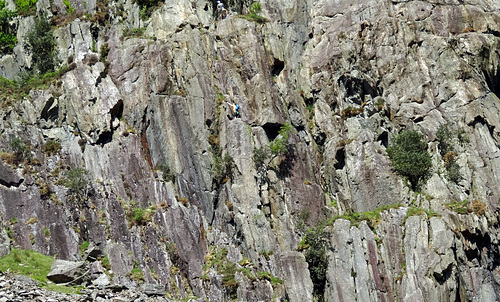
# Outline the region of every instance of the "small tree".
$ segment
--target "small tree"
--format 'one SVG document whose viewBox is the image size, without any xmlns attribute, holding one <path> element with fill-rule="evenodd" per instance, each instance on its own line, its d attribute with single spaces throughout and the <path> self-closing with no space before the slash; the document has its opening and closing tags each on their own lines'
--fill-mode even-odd
<svg viewBox="0 0 500 302">
<path fill-rule="evenodd" d="M 89 185 L 90 179 L 90 173 L 88 170 L 81 168 L 72 168 L 67 174 L 65 183 L 64 183 L 66 187 L 70 188 L 75 197 L 82 199 L 87 197 L 89 189 L 90 189 Z"/>
<path fill-rule="evenodd" d="M 422 179 L 427 175 L 431 166 L 431 158 L 427 150 L 427 145 L 423 137 L 423 135 L 416 131 L 403 130 L 402 132 L 395 137 L 387 149 L 388 154 L 396 173 L 406 178 L 410 182 L 412 189 L 416 189 L 419 182 Z"/>
<path fill-rule="evenodd" d="M 17 13 L 6 8 L 7 5 L 5 1 L 0 1 L 0 53 L 11 53 L 14 47 L 17 42 L 16 31 L 10 24 L 10 22 L 17 14 Z"/>
<path fill-rule="evenodd" d="M 30 160 L 31 156 L 31 152 L 29 147 L 28 147 L 24 141 L 19 138 L 16 137 L 10 141 L 10 146 L 12 149 L 14 153 L 15 157 L 15 161 L 19 162 L 23 160 Z"/>
<path fill-rule="evenodd" d="M 44 15 L 41 15 L 35 20 L 35 24 L 32 29 L 28 32 L 27 37 L 26 47 L 32 51 L 32 60 L 35 68 L 42 74 L 53 71 L 56 65 L 56 42 L 52 32 L 51 25 Z"/>
<path fill-rule="evenodd" d="M 272 141 L 270 143 L 269 147 L 254 148 L 253 153 L 253 159 L 255 163 L 257 168 L 264 166 L 268 166 L 272 160 L 280 155 L 286 154 L 289 150 L 290 146 L 288 143 L 288 139 L 290 134 L 294 127 L 288 123 L 285 123 L 280 129 L 276 138 Z"/>
</svg>

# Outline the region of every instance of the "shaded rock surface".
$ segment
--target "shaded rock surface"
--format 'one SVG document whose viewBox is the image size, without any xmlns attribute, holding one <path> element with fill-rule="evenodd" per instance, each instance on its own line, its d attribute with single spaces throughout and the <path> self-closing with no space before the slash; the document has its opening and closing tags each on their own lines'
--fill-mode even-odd
<svg viewBox="0 0 500 302">
<path fill-rule="evenodd" d="M 51 255 L 67 261 L 92 261 L 91 280 L 98 286 L 137 288 L 147 283 L 153 292 L 163 287 L 169 299 L 194 299 L 258 301 L 313 301 L 315 295 L 327 301 L 495 301 L 500 294 L 498 230 L 500 95 L 500 2 L 493 0 L 474 1 L 290 0 L 261 1 L 263 24 L 236 15 L 249 13 L 250 1 L 225 1 L 231 17 L 216 21 L 215 2 L 178 0 L 161 5 L 144 18 L 136 1 L 74 1 L 70 5 L 83 14 L 68 23 L 58 23 L 54 30 L 60 62 L 75 63 L 46 89 L 33 89 L 27 96 L 10 103 L 2 99 L 0 134 L 0 236 L 4 252 L 10 245 Z M 419 192 L 413 192 L 393 170 L 385 148 L 402 128 L 423 132 L 434 165 Z M 13 79 L 31 66 L 31 56 L 24 48 L 25 35 L 35 20 L 30 16 L 16 18 L 18 42 L 12 54 L 0 57 L 0 75 Z M 302 240 L 312 229 L 324 225 L 326 260 L 321 279 Z M 450 177 L 437 133 L 440 126 L 449 123 L 459 178 Z M 402 205 L 381 214 L 381 221 L 354 223 L 341 219 L 327 225 L 323 222 L 339 214 L 370 211 L 389 204 Z M 257 150 L 265 150 L 280 138 L 279 130 L 286 124 L 293 126 L 287 138 L 288 152 L 259 161 Z M 63 2 L 38 1 L 37 8 L 49 17 L 70 17 Z M 67 182 L 76 167 L 88 170 L 88 182 L 81 188 Z M 11 142 L 19 137 L 30 153 L 19 159 Z M 233 118 L 228 102 L 241 104 L 241 118 Z M 61 148 L 51 151 L 46 146 L 55 139 Z M 88 241 L 93 245 L 81 255 L 80 247 Z"/>
</svg>

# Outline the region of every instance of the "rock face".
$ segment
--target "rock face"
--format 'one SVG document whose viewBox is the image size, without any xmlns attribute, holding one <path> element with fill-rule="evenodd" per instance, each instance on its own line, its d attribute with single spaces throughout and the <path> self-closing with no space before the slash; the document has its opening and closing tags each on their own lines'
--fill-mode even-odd
<svg viewBox="0 0 500 302">
<path fill-rule="evenodd" d="M 47 275 L 47 278 L 51 281 L 55 283 L 69 283 L 80 284 L 86 281 L 85 276 L 89 273 L 88 269 L 83 261 L 75 261 L 55 260 L 52 265 L 51 270 Z"/>
<path fill-rule="evenodd" d="M 164 291 L 169 299 L 195 299 L 257 301 L 357 301 L 497 301 L 500 297 L 498 233 L 500 116 L 500 3 L 495 0 L 471 1 L 291 0 L 260 1 L 264 23 L 254 22 L 249 14 L 251 1 L 227 1 L 230 17 L 218 21 L 214 1 L 175 0 L 150 10 L 150 16 L 134 1 L 70 1 L 77 14 L 70 14 L 63 2 L 38 1 L 37 8 L 53 20 L 59 60 L 68 65 L 61 77 L 14 100 L 3 89 L 0 131 L 0 245 L 4 251 L 11 245 L 55 256 L 66 261 L 94 261 L 91 275 L 95 286 L 142 287 L 153 296 Z M 402 128 L 423 132 L 434 165 L 417 193 L 411 190 L 402 178 L 393 172 L 386 148 Z M 13 53 L 0 57 L 0 75 L 12 79 L 31 66 L 31 56 L 24 48 L 25 36 L 33 22 L 33 16 L 16 18 L 18 41 Z M 449 129 L 450 154 L 443 154 L 444 142 L 437 132 L 446 124 Z M 337 215 L 369 211 L 396 204 L 391 210 L 348 216 L 331 220 Z M 234 119 L 228 103 L 239 103 L 241 116 Z M 283 139 L 287 152 L 273 152 Z M 454 178 L 449 169 L 451 159 L 457 165 Z M 79 253 L 81 245 L 91 242 L 88 252 Z M 307 236 L 316 236 L 318 245 L 307 243 Z"/>
</svg>

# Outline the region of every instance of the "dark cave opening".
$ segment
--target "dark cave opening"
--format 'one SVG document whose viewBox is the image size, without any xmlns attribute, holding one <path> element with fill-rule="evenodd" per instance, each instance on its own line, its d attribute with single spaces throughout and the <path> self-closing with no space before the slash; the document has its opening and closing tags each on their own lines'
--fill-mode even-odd
<svg viewBox="0 0 500 302">
<path fill-rule="evenodd" d="M 483 73 L 485 77 L 486 82 L 490 91 L 494 93 L 499 99 L 500 97 L 500 66 L 495 66 L 495 67 L 490 70 L 492 71 L 484 70 L 483 69 Z"/>
<path fill-rule="evenodd" d="M 378 136 L 377 141 L 379 141 L 386 149 L 388 146 L 388 133 L 385 131 L 383 132 Z"/>
<path fill-rule="evenodd" d="M 50 119 L 51 120 L 56 120 L 58 117 L 58 111 L 59 107 L 56 105 L 57 106 L 53 106 L 55 102 L 55 100 L 54 98 L 50 98 L 45 105 L 42 111 L 41 116 L 41 117 L 47 121 Z"/>
<path fill-rule="evenodd" d="M 112 138 L 113 132 L 109 131 L 103 131 L 99 136 L 97 142 L 96 140 L 96 144 L 103 145 L 108 143 L 112 141 Z"/>
<path fill-rule="evenodd" d="M 121 118 L 122 118 L 124 107 L 123 101 L 121 100 L 120 99 L 110 111 L 111 117 L 111 121 L 112 121 L 116 118 L 120 119 Z"/>
<path fill-rule="evenodd" d="M 277 123 L 267 123 L 262 126 L 262 127 L 264 130 L 269 141 L 271 141 L 275 139 L 279 134 L 279 131 L 282 126 L 281 124 Z"/>
<path fill-rule="evenodd" d="M 279 76 L 279 75 L 282 71 L 284 68 L 284 62 L 275 58 L 272 67 L 272 76 L 275 77 Z"/>
<path fill-rule="evenodd" d="M 345 164 L 346 153 L 344 148 L 338 149 L 335 156 L 336 162 L 334 165 L 334 166 L 336 170 L 340 170 L 344 168 Z"/>
</svg>

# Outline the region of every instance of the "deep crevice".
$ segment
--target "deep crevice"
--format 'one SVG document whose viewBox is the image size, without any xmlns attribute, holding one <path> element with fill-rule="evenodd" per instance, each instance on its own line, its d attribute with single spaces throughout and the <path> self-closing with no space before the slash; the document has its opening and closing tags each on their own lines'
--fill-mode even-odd
<svg viewBox="0 0 500 302">
<path fill-rule="evenodd" d="M 494 66 L 491 71 L 485 70 L 483 70 L 483 72 L 487 85 L 491 92 L 493 92 L 499 99 L 500 97 L 500 66 Z"/>
<path fill-rule="evenodd" d="M 123 100 L 119 100 L 110 111 L 111 117 L 111 121 L 112 121 L 116 118 L 120 119 L 121 118 L 122 118 L 124 107 Z"/>
<path fill-rule="evenodd" d="M 388 135 L 387 131 L 382 132 L 377 138 L 377 142 L 378 140 L 386 149 L 388 146 Z"/>
<path fill-rule="evenodd" d="M 98 139 L 96 142 L 96 144 L 103 145 L 108 143 L 112 141 L 112 138 L 113 132 L 109 131 L 104 131 L 104 132 L 100 134 Z"/>
<path fill-rule="evenodd" d="M 56 120 L 58 117 L 58 106 L 53 106 L 55 100 L 54 98 L 50 98 L 46 103 L 41 113 L 41 117 L 47 121 L 50 119 L 51 120 Z"/>
<path fill-rule="evenodd" d="M 344 148 L 338 149 L 335 156 L 336 162 L 334 165 L 334 166 L 336 170 L 340 170 L 344 168 L 345 164 L 346 153 Z"/>
<path fill-rule="evenodd" d="M 283 125 L 278 123 L 267 123 L 262 126 L 262 127 L 264 130 L 269 141 L 271 141 L 275 139 L 279 134 L 279 131 Z"/>
<path fill-rule="evenodd" d="M 280 60 L 275 58 L 272 67 L 272 76 L 275 77 L 279 76 L 282 71 L 284 68 L 284 62 Z"/>
</svg>

